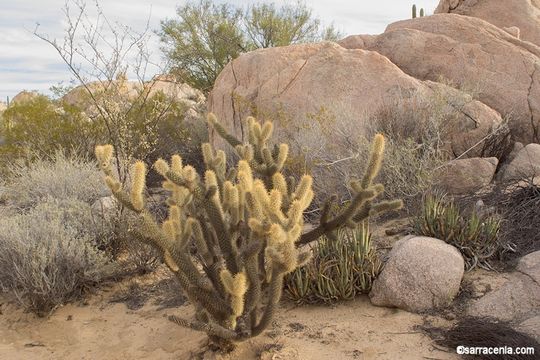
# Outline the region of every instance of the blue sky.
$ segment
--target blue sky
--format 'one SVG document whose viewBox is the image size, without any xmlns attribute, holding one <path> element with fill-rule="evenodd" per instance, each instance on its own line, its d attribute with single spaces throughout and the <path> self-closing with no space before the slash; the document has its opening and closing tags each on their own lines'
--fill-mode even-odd
<svg viewBox="0 0 540 360">
<path fill-rule="evenodd" d="M 32 34 L 37 22 L 40 24 L 40 32 L 52 38 L 62 39 L 65 19 L 62 9 L 66 0 L 0 0 L 0 100 L 5 101 L 7 96 L 12 97 L 22 90 L 36 90 L 47 93 L 48 88 L 62 81 L 67 83 L 71 78 L 69 71 L 53 48 Z M 430 15 L 439 1 L 435 0 L 373 0 L 305 0 L 306 4 L 313 9 L 314 14 L 327 24 L 332 23 L 345 34 L 377 34 L 382 32 L 389 23 L 399 20 L 409 18 L 412 3 L 416 3 L 419 8 L 423 6 Z M 101 0 L 101 4 L 105 14 L 111 21 L 116 21 L 136 29 L 143 29 L 149 16 L 151 29 L 155 30 L 159 29 L 160 20 L 174 17 L 176 7 L 186 1 L 152 0 Z M 153 35 L 149 42 L 157 62 L 160 58 L 158 37 Z M 258 3 L 262 1 L 232 0 L 228 2 L 244 5 Z M 284 4 L 286 0 L 277 0 L 273 3 Z M 93 1 L 87 1 L 91 9 Z"/>
</svg>

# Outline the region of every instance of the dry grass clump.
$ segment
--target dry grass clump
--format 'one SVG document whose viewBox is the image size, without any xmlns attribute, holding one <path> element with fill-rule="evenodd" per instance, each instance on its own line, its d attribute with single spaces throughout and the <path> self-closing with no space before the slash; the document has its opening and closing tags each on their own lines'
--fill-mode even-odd
<svg viewBox="0 0 540 360">
<path fill-rule="evenodd" d="M 23 307 L 40 315 L 46 315 L 60 305 L 80 297 L 85 291 L 94 286 L 110 274 L 112 268 L 107 255 L 98 249 L 102 234 L 93 225 L 91 210 L 88 205 L 76 199 L 67 199 L 60 202 L 49 198 L 35 207 L 22 213 L 0 218 L 0 289 L 10 295 Z"/>
<path fill-rule="evenodd" d="M 338 188 L 336 184 L 341 184 L 343 179 L 350 179 L 357 173 L 362 172 L 365 166 L 364 160 L 369 150 L 369 139 L 377 133 L 382 133 L 387 140 L 385 150 L 384 163 L 378 178 L 385 188 L 384 196 L 388 198 L 401 198 L 406 203 L 404 209 L 412 212 L 418 207 L 421 196 L 432 188 L 437 169 L 449 159 L 449 153 L 445 149 L 444 139 L 447 135 L 446 125 L 450 122 L 447 115 L 439 109 L 442 105 L 436 102 L 420 105 L 411 105 L 417 99 L 413 95 L 413 100 L 400 98 L 394 102 L 381 106 L 377 112 L 364 121 L 367 127 L 359 132 L 356 126 L 359 115 L 345 109 L 328 110 L 320 113 L 324 118 L 315 118 L 323 136 L 305 153 L 306 163 L 314 165 L 312 170 L 316 178 L 325 180 L 314 184 L 319 192 L 330 194 L 339 193 L 344 202 L 349 197 L 344 188 Z"/>
<path fill-rule="evenodd" d="M 536 354 L 540 349 L 540 345 L 535 339 L 530 336 L 517 331 L 507 324 L 502 322 L 495 322 L 486 318 L 468 317 L 464 317 L 451 327 L 447 329 L 443 328 L 425 327 L 421 328 L 439 345 L 449 349 L 454 353 L 458 347 L 477 347 L 481 348 L 488 347 L 510 347 L 514 350 L 517 348 L 534 348 Z M 534 354 L 529 355 L 519 354 L 480 354 L 465 354 L 464 359 L 484 359 L 488 360 L 505 359 L 532 359 L 536 358 Z"/>
<path fill-rule="evenodd" d="M 500 214 L 501 220 L 501 228 L 499 237 L 502 242 L 514 245 L 513 250 L 504 254 L 503 259 L 512 261 L 529 253 L 540 250 L 540 201 L 540 185 L 531 179 L 524 179 L 519 181 L 515 180 L 498 184 L 493 190 L 485 194 L 474 195 L 462 198 L 460 201 L 465 206 L 473 204 L 481 200 L 485 208 L 490 209 Z"/>
<path fill-rule="evenodd" d="M 99 198 L 108 195 L 108 190 L 101 182 L 102 177 L 95 162 L 88 161 L 76 156 L 67 156 L 62 151 L 58 151 L 49 158 L 39 158 L 30 164 L 11 164 L 8 184 L 5 185 L 4 194 L 10 206 L 17 209 L 27 209 L 36 205 L 46 198 L 51 197 L 57 199 L 75 199 L 90 204 Z"/>
<path fill-rule="evenodd" d="M 360 294 L 369 292 L 373 281 L 381 271 L 382 263 L 371 241 L 371 236 L 367 225 L 362 225 L 356 229 L 343 228 L 336 232 L 335 239 L 327 237 L 322 238 L 312 247 L 312 260 L 305 266 L 297 269 L 286 277 L 285 284 L 285 292 L 288 298 L 300 304 L 330 303 L 342 300 L 350 300 Z"/>
</svg>

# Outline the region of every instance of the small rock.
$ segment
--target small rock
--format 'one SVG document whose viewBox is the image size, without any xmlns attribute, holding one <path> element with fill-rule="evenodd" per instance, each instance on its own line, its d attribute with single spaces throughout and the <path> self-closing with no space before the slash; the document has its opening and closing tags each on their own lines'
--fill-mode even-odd
<svg viewBox="0 0 540 360">
<path fill-rule="evenodd" d="M 540 251 L 536 251 L 525 256 L 520 259 L 517 266 L 516 270 L 530 277 L 540 286 Z"/>
<path fill-rule="evenodd" d="M 502 177 L 502 181 L 518 180 L 536 177 L 536 176 L 540 176 L 540 144 L 530 143 L 518 152 L 513 160 L 505 167 Z"/>
<path fill-rule="evenodd" d="M 91 206 L 92 212 L 95 216 L 98 216 L 104 219 L 108 219 L 116 214 L 118 207 L 118 202 L 115 197 L 111 195 L 112 196 L 102 197 L 95 201 Z"/>
<path fill-rule="evenodd" d="M 530 318 L 522 322 L 517 326 L 516 325 L 516 330 L 520 331 L 534 338 L 539 342 L 540 342 L 540 315 L 538 315 Z"/>
<path fill-rule="evenodd" d="M 461 195 L 462 194 L 470 194 L 475 192 L 490 184 L 494 176 L 498 163 L 498 159 L 494 157 L 490 158 L 476 158 L 460 159 L 452 161 L 446 165 L 441 169 L 438 181 L 438 185 L 451 194 Z"/>
</svg>

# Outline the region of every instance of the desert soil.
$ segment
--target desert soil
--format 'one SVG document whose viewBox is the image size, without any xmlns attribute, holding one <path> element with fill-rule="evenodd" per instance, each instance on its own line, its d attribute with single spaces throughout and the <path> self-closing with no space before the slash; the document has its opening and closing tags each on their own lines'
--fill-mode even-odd
<svg viewBox="0 0 540 360">
<path fill-rule="evenodd" d="M 290 360 L 347 359 L 459 359 L 455 353 L 438 346 L 416 326 L 427 323 L 445 326 L 449 323 L 440 317 L 414 314 L 399 310 L 372 306 L 367 296 L 360 297 L 355 300 L 331 306 L 299 306 L 284 299 L 271 328 L 259 337 L 240 344 L 234 352 L 226 355 L 211 353 L 206 346 L 206 335 L 179 326 L 165 319 L 169 314 L 189 318 L 194 314 L 191 305 L 184 301 L 175 282 L 170 279 L 167 271 L 157 271 L 152 274 L 131 279 L 102 288 L 82 303 L 69 304 L 58 309 L 48 318 L 39 318 L 0 298 L 0 360 L 99 359 L 115 360 L 120 359 L 236 359 Z M 374 237 L 388 240 L 389 248 L 395 239 L 381 234 L 374 232 Z M 391 222 L 393 226 L 401 226 L 400 222 Z"/>
<path fill-rule="evenodd" d="M 145 305 L 136 310 L 130 310 L 125 303 L 112 303 L 111 299 L 118 297 L 118 284 L 108 289 L 102 289 L 83 304 L 72 304 L 59 308 L 49 318 L 38 318 L 4 301 L 0 308 L 0 358 L 13 360 L 52 359 L 182 359 L 198 358 L 211 359 L 422 359 L 456 359 L 457 355 L 436 346 L 431 339 L 414 327 L 427 321 L 444 323 L 442 319 L 414 314 L 399 310 L 372 306 L 366 296 L 334 306 L 299 306 L 284 300 L 272 327 L 260 337 L 241 344 L 232 354 L 220 355 L 205 352 L 205 335 L 179 326 L 167 320 L 165 316 L 172 314 L 189 318 L 192 314 L 192 307 L 188 303 L 175 307 L 165 307 L 155 299 L 155 293 L 145 300 Z"/>
</svg>

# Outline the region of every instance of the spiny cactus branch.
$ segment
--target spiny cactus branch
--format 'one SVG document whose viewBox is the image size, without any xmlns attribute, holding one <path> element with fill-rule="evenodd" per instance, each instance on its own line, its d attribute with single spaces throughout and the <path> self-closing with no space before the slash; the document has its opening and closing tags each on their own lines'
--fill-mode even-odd
<svg viewBox="0 0 540 360">
<path fill-rule="evenodd" d="M 165 263 L 176 276 L 190 301 L 196 308 L 196 322 L 170 317 L 172 321 L 195 330 L 206 332 L 211 340 L 222 346 L 258 335 L 270 324 L 281 297 L 284 276 L 309 261 L 311 252 L 301 251 L 300 247 L 326 234 L 330 237 L 338 228 L 355 226 L 374 214 L 399 208 L 401 201 L 373 203 L 374 199 L 384 191 L 382 184 L 372 184 L 380 168 L 384 149 L 384 139 L 380 134 L 375 137 L 366 172 L 362 178 L 351 182 L 350 187 L 354 196 L 350 204 L 333 215 L 330 210 L 336 197 L 331 198 L 324 207 L 319 224 L 314 230 L 301 235 L 304 224 L 304 212 L 310 205 L 314 196 L 311 175 L 302 175 L 299 181 L 286 181 L 283 171 L 290 150 L 286 144 L 270 145 L 273 128 L 272 122 L 258 123 L 252 116 L 246 120 L 247 142 L 243 143 L 224 129 L 213 115 L 208 116 L 209 125 L 233 147 L 240 159 L 234 167 L 227 168 L 226 152 L 214 150 L 210 144 L 203 144 L 202 149 L 206 171 L 200 175 L 191 165 L 184 165 L 179 155 L 172 156 L 170 162 L 160 159 L 154 163 L 154 168 L 165 180 L 162 187 L 170 193 L 167 202 L 169 206 L 168 217 L 160 223 L 148 212 L 144 197 L 146 165 L 137 161 L 131 169 L 133 181 L 130 187 L 122 185 L 114 176 L 111 165 L 114 150 L 110 145 L 96 147 L 96 156 L 106 177 L 106 183 L 115 197 L 139 216 L 139 227 L 134 232 L 135 238 L 147 242 L 161 251 Z"/>
</svg>

